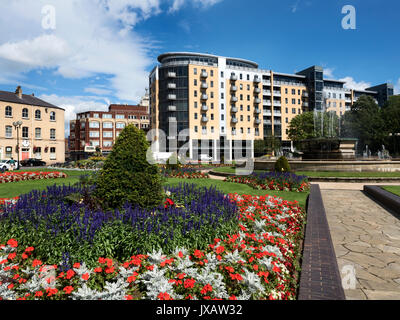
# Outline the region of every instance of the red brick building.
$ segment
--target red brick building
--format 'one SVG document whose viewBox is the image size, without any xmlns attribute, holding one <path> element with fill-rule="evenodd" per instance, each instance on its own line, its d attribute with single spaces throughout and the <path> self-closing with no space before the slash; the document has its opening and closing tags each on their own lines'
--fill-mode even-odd
<svg viewBox="0 0 400 320">
<path fill-rule="evenodd" d="M 90 111 L 77 114 L 77 119 L 70 122 L 70 146 L 69 150 L 71 159 L 76 160 L 86 159 L 92 155 L 99 148 L 104 155 L 108 155 L 112 150 L 112 148 L 121 131 L 129 124 L 133 124 L 140 129 L 147 132 L 150 128 L 149 110 L 149 106 L 123 105 L 111 104 L 108 111 Z"/>
</svg>

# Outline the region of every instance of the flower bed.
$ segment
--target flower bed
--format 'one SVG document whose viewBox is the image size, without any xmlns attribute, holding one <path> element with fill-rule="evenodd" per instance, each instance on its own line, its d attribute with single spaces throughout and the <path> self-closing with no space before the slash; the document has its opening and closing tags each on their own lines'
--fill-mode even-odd
<svg viewBox="0 0 400 320">
<path fill-rule="evenodd" d="M 161 167 L 161 171 L 164 177 L 169 178 L 190 179 L 205 179 L 209 178 L 209 174 L 204 172 L 200 172 L 197 168 L 192 167 L 188 167 L 184 166 L 186 167 L 181 167 L 177 169 L 173 170 L 169 169 L 165 167 Z"/>
<path fill-rule="evenodd" d="M 17 240 L 10 239 L 0 252 L 0 299 L 23 300 L 100 299 L 147 299 L 160 300 L 183 299 L 230 299 L 234 300 L 263 299 L 295 299 L 297 290 L 300 248 L 305 219 L 304 211 L 299 208 L 296 203 L 290 203 L 278 198 L 265 196 L 261 197 L 230 195 L 229 199 L 237 204 L 240 214 L 237 231 L 215 239 L 203 250 L 196 249 L 196 242 L 191 242 L 190 246 L 175 248 L 171 254 L 167 254 L 160 250 L 154 250 L 150 253 L 141 253 L 132 256 L 123 263 L 113 260 L 111 255 L 107 258 L 100 257 L 91 269 L 84 263 L 53 265 L 45 265 L 35 248 L 26 246 L 20 249 Z M 173 200 L 178 203 L 179 197 Z"/>
<path fill-rule="evenodd" d="M 0 184 L 2 183 L 6 183 L 23 181 L 32 180 L 49 179 L 66 178 L 67 176 L 65 173 L 61 172 L 6 172 L 8 173 L 0 174 Z"/>
<path fill-rule="evenodd" d="M 307 192 L 310 188 L 310 184 L 306 176 L 298 176 L 294 174 L 290 173 L 270 172 L 265 173 L 254 173 L 249 176 L 234 176 L 228 177 L 224 180 L 227 182 L 246 184 L 256 189 L 261 190 L 272 190 L 294 192 Z"/>
</svg>

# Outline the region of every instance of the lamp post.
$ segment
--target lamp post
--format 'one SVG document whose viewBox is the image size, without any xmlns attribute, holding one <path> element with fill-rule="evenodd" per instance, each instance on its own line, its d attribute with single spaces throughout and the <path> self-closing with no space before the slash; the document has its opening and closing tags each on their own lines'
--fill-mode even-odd
<svg viewBox="0 0 400 320">
<path fill-rule="evenodd" d="M 14 122 L 13 125 L 17 131 L 17 171 L 19 168 L 20 157 L 19 146 L 19 129 L 20 129 L 22 125 L 22 121 L 17 121 L 19 122 Z"/>
</svg>

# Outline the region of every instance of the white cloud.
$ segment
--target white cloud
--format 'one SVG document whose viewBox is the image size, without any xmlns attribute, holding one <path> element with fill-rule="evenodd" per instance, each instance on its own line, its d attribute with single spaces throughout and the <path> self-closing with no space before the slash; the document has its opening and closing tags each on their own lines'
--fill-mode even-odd
<svg viewBox="0 0 400 320">
<path fill-rule="evenodd" d="M 394 86 L 394 94 L 400 94 L 400 77 L 397 82 Z"/>
<path fill-rule="evenodd" d="M 345 88 L 349 89 L 364 90 L 367 88 L 372 86 L 371 83 L 363 81 L 358 82 L 354 80 L 354 78 L 349 76 L 338 80 L 342 81 L 346 81 L 346 83 L 344 85 Z"/>
<path fill-rule="evenodd" d="M 69 134 L 69 124 L 70 120 L 76 119 L 76 113 L 88 111 L 107 111 L 110 104 L 109 100 L 105 98 L 93 96 L 70 96 L 66 97 L 53 94 L 48 95 L 45 94 L 38 97 L 43 100 L 61 108 L 65 109 L 65 133 L 67 137 Z"/>
<path fill-rule="evenodd" d="M 324 68 L 324 77 L 328 79 L 332 79 L 334 78 L 333 74 L 334 70 L 334 68 Z"/>
<path fill-rule="evenodd" d="M 173 0 L 173 2 L 168 11 L 168 13 L 173 13 L 180 10 L 180 9 L 188 3 L 190 3 L 197 7 L 207 8 L 215 5 L 224 0 Z"/>
<path fill-rule="evenodd" d="M 291 9 L 292 13 L 296 13 L 298 9 L 300 2 L 300 0 L 297 0 L 292 6 L 291 4 Z"/>
<path fill-rule="evenodd" d="M 113 94 L 111 93 L 113 92 L 108 89 L 103 88 L 99 87 L 89 87 L 84 89 L 84 92 L 89 93 L 91 93 L 97 95 L 108 95 Z"/>
</svg>

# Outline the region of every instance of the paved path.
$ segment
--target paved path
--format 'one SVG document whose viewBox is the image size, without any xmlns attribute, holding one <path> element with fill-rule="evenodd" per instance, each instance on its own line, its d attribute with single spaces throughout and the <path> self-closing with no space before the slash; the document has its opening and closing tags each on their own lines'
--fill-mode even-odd
<svg viewBox="0 0 400 320">
<path fill-rule="evenodd" d="M 347 190 L 338 184 L 335 189 L 330 187 L 320 185 L 324 204 L 339 267 L 345 291 L 346 299 L 369 300 L 400 300 L 400 219 L 392 215 L 365 195 L 360 190 Z M 354 267 L 356 279 L 354 290 L 346 287 L 352 284 L 350 276 L 352 271 Z"/>
</svg>

